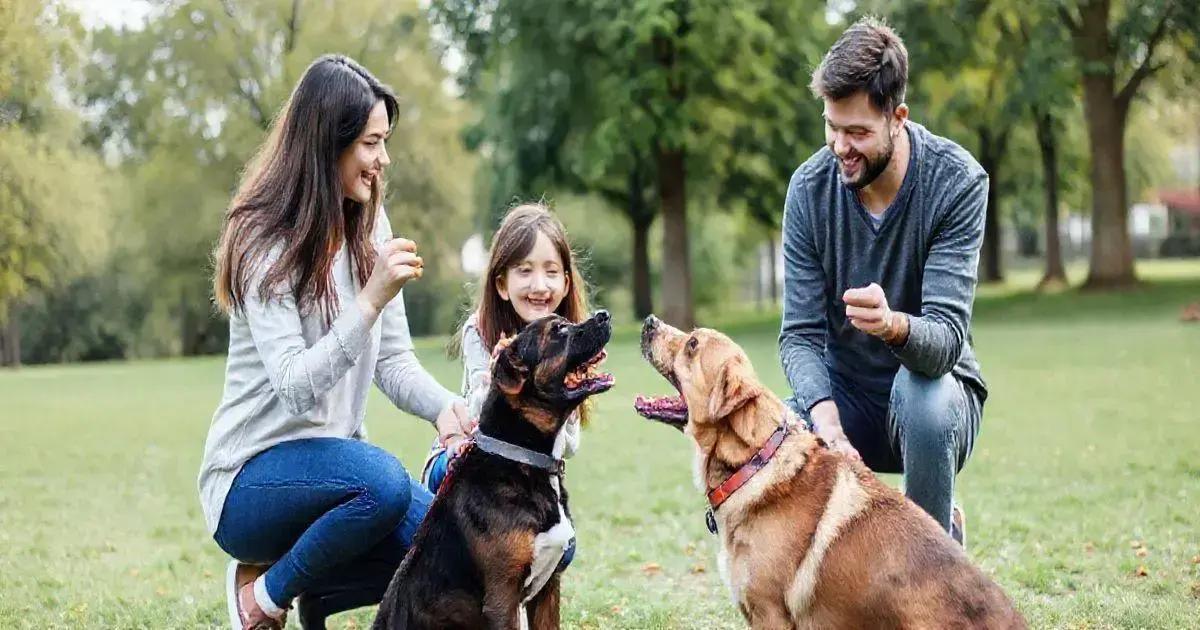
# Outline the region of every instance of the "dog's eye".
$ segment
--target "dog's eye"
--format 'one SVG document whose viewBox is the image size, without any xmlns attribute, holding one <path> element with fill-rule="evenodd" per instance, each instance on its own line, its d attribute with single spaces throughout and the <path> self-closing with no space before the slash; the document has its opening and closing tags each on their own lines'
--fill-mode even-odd
<svg viewBox="0 0 1200 630">
<path fill-rule="evenodd" d="M 697 350 L 699 342 L 697 337 L 693 337 L 695 336 L 689 338 L 686 344 L 686 349 L 689 354 L 693 353 Z"/>
</svg>

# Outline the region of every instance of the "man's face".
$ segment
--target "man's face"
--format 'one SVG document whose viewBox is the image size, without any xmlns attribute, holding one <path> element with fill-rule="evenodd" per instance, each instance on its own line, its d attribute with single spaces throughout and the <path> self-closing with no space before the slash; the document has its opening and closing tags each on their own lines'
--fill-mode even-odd
<svg viewBox="0 0 1200 630">
<path fill-rule="evenodd" d="M 824 99 L 825 136 L 827 145 L 837 157 L 840 176 L 843 183 L 854 189 L 860 189 L 869 185 L 887 168 L 893 154 L 895 135 L 903 130 L 903 122 L 907 115 L 907 107 L 901 103 L 893 112 L 884 113 L 872 104 L 866 92 L 861 91 L 840 100 Z"/>
</svg>

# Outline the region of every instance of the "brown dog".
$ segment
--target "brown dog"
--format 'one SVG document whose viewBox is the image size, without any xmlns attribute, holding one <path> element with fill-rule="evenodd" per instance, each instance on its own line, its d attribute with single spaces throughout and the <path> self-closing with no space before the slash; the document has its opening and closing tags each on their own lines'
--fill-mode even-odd
<svg viewBox="0 0 1200 630">
<path fill-rule="evenodd" d="M 833 451 L 799 425 L 784 403 L 760 384 L 745 353 L 726 336 L 705 328 L 686 334 L 650 316 L 643 329 L 642 350 L 648 361 L 679 390 L 681 396 L 650 399 L 639 397 L 635 405 L 640 414 L 681 429 L 696 442 L 696 484 L 710 496 L 721 545 L 718 565 L 737 605 L 754 629 L 878 629 L 1026 628 L 1025 622 L 996 583 L 970 563 L 964 551 L 924 511 L 875 477 L 860 461 Z"/>
</svg>

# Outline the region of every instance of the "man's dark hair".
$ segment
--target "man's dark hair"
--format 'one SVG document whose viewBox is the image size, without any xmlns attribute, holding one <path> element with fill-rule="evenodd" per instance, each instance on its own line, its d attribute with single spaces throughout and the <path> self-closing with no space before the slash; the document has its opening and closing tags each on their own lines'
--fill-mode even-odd
<svg viewBox="0 0 1200 630">
<path fill-rule="evenodd" d="M 888 114 L 904 101 L 908 71 L 908 57 L 906 48 L 898 35 L 880 19 L 868 16 L 860 19 L 846 30 L 833 45 L 813 73 L 810 88 L 816 97 L 838 100 L 848 97 L 860 91 L 865 91 L 874 106 Z"/>
</svg>

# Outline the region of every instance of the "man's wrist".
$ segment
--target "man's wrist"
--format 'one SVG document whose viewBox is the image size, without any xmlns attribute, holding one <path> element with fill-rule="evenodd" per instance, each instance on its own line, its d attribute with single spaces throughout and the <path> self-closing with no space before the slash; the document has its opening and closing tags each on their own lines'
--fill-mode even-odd
<svg viewBox="0 0 1200 630">
<path fill-rule="evenodd" d="M 906 313 L 894 311 L 888 311 L 885 321 L 885 327 L 880 336 L 883 341 L 889 345 L 894 346 L 903 346 L 907 341 L 909 333 L 909 317 Z"/>
</svg>

